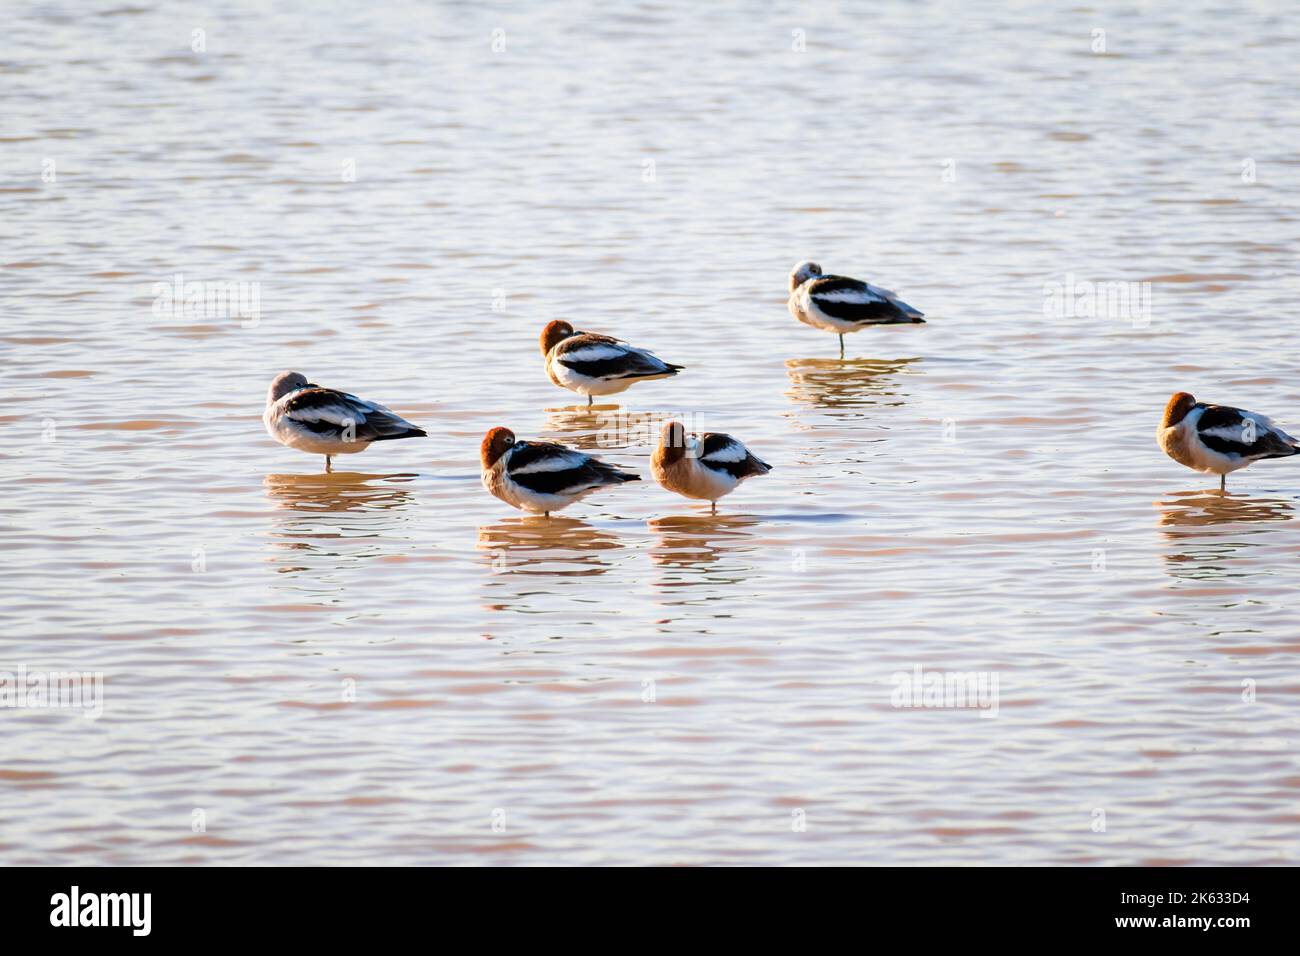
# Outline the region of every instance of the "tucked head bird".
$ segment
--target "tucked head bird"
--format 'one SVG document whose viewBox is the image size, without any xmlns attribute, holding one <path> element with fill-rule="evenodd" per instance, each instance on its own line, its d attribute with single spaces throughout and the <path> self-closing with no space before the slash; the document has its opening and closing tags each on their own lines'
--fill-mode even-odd
<svg viewBox="0 0 1300 956">
<path fill-rule="evenodd" d="M 893 293 L 860 280 L 834 275 L 823 275 L 819 264 L 805 260 L 795 266 L 788 278 L 789 293 L 788 308 L 794 317 L 807 325 L 839 334 L 841 359 L 844 353 L 844 335 L 870 326 L 893 324 L 924 324 L 923 313 L 898 299 Z"/>
<path fill-rule="evenodd" d="M 592 405 L 592 396 L 617 394 L 638 382 L 675 376 L 684 367 L 663 362 L 650 352 L 605 335 L 577 331 L 565 320 L 553 320 L 546 325 L 540 336 L 540 346 L 545 359 L 547 374 L 553 383 L 588 397 L 588 405 Z"/>
<path fill-rule="evenodd" d="M 637 475 L 622 471 L 591 456 L 556 443 L 521 441 L 506 427 L 494 427 L 486 433 L 480 448 L 482 484 L 492 495 L 518 509 L 547 515 L 568 506 L 600 488 L 640 480 Z"/>
<path fill-rule="evenodd" d="M 1300 444 L 1265 416 L 1233 407 L 1201 403 L 1187 392 L 1176 392 L 1169 401 L 1157 432 L 1157 442 L 1169 457 L 1194 470 L 1221 475 L 1221 490 L 1226 490 L 1226 474 L 1240 469 L 1262 459 L 1290 457 L 1300 453 Z"/>
<path fill-rule="evenodd" d="M 428 433 L 398 416 L 382 405 L 359 398 L 351 394 L 315 385 L 299 372 L 285 371 L 276 376 L 269 388 L 263 419 L 267 431 L 276 441 L 293 448 L 325 456 L 325 470 L 330 472 L 332 455 L 362 452 L 373 442 L 424 436 Z"/>
<path fill-rule="evenodd" d="M 756 457 L 740 442 L 730 435 L 717 433 L 687 434 L 680 422 L 670 421 L 663 426 L 659 444 L 652 457 L 652 473 L 656 481 L 664 488 L 690 498 L 710 501 L 715 514 L 717 500 L 733 491 L 746 478 L 769 473 L 772 467 Z"/>
</svg>

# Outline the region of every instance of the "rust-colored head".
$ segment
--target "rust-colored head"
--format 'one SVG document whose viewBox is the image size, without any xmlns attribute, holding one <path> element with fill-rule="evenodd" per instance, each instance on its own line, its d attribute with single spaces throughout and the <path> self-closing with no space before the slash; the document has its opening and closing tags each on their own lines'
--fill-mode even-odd
<svg viewBox="0 0 1300 956">
<path fill-rule="evenodd" d="M 515 443 L 515 434 L 510 430 L 503 427 L 495 427 L 488 430 L 482 442 L 480 452 L 481 464 L 484 469 L 491 469 L 506 451 Z"/>
<path fill-rule="evenodd" d="M 671 465 L 685 457 L 687 440 L 685 429 L 681 423 L 674 421 L 669 421 L 662 426 L 659 445 L 655 452 L 654 456 L 662 465 Z"/>
<path fill-rule="evenodd" d="M 1188 392 L 1178 392 L 1173 394 L 1166 407 L 1161 427 L 1171 427 L 1178 424 L 1192 409 L 1196 404 L 1196 399 Z"/>
<path fill-rule="evenodd" d="M 563 320 L 553 320 L 546 325 L 540 336 L 540 345 L 543 355 L 549 355 L 550 350 L 561 341 L 575 334 L 575 330 L 571 324 Z"/>
</svg>

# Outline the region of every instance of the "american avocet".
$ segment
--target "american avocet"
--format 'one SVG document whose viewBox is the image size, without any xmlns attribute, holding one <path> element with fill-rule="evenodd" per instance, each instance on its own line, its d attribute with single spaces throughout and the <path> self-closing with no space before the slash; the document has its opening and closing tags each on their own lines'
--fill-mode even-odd
<svg viewBox="0 0 1300 956">
<path fill-rule="evenodd" d="M 823 275 L 820 265 L 810 261 L 804 261 L 795 266 L 788 278 L 789 291 L 788 308 L 796 319 L 813 327 L 837 333 L 840 339 L 840 355 L 844 353 L 844 335 L 870 326 L 893 324 L 924 324 L 923 313 L 898 299 L 893 293 L 865 282 L 836 275 Z"/>
<path fill-rule="evenodd" d="M 553 320 L 546 325 L 540 336 L 540 346 L 545 359 L 547 374 L 554 384 L 587 396 L 590 407 L 594 395 L 609 395 L 622 392 L 636 382 L 666 378 L 676 375 L 683 367 L 664 362 L 650 352 L 605 335 L 577 331 L 565 320 Z"/>
<path fill-rule="evenodd" d="M 326 472 L 331 471 L 331 457 L 335 455 L 362 452 L 373 442 L 413 437 L 426 437 L 425 431 L 401 418 L 382 405 L 361 399 L 351 394 L 315 385 L 299 372 L 285 371 L 276 376 L 269 388 L 263 419 L 267 431 L 276 441 L 293 448 L 325 456 Z"/>
<path fill-rule="evenodd" d="M 485 488 L 496 497 L 516 508 L 535 513 L 548 514 L 561 509 L 602 487 L 640 480 L 639 476 L 622 471 L 591 456 L 556 443 L 517 441 L 513 432 L 503 427 L 495 427 L 487 432 L 481 445 L 481 479 Z"/>
<path fill-rule="evenodd" d="M 740 442 L 729 435 L 716 433 L 692 434 L 688 436 L 680 423 L 671 420 L 662 427 L 659 444 L 652 457 L 652 473 L 657 482 L 666 489 L 690 498 L 709 500 L 715 514 L 717 500 L 728 494 L 747 478 L 769 473 L 771 466 L 757 458 Z"/>
<path fill-rule="evenodd" d="M 1201 403 L 1187 392 L 1177 392 L 1170 398 L 1157 431 L 1158 443 L 1168 456 L 1194 470 L 1221 475 L 1221 490 L 1226 490 L 1226 474 L 1241 469 L 1261 459 L 1290 457 L 1300 453 L 1300 444 L 1265 416 L 1233 407 Z"/>
</svg>

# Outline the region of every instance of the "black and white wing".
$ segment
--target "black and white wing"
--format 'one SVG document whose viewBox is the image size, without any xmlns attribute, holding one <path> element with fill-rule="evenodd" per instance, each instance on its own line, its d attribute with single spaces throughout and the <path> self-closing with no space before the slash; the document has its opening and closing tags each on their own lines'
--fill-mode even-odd
<svg viewBox="0 0 1300 956">
<path fill-rule="evenodd" d="M 555 443 L 519 441 L 510 448 L 506 471 L 509 478 L 524 488 L 537 494 L 572 496 L 601 486 L 639 480 L 638 476 L 624 472 L 591 456 Z"/>
<path fill-rule="evenodd" d="M 309 385 L 283 399 L 283 415 L 305 429 L 325 438 L 344 441 L 371 442 L 410 437 L 424 437 L 426 432 L 403 419 L 384 406 L 335 390 L 313 385 Z"/>
<path fill-rule="evenodd" d="M 811 302 L 826 315 L 839 320 L 867 324 L 882 324 L 921 322 L 923 313 L 898 299 L 886 290 L 858 280 L 839 276 L 825 276 L 809 282 L 808 296 Z"/>
<path fill-rule="evenodd" d="M 1300 453 L 1300 444 L 1265 416 L 1229 406 L 1207 405 L 1197 421 L 1198 435 L 1203 444 L 1215 452 L 1254 459 L 1287 457 Z"/>
<path fill-rule="evenodd" d="M 767 474 L 772 467 L 756 457 L 740 442 L 729 435 L 718 433 L 706 433 L 698 437 L 698 459 L 701 465 L 719 472 L 723 472 L 738 480 L 753 476 Z"/>
<path fill-rule="evenodd" d="M 591 378 L 610 379 L 673 375 L 683 367 L 663 361 L 651 353 L 608 336 L 580 332 L 565 339 L 555 346 L 555 360 L 576 373 Z"/>
</svg>

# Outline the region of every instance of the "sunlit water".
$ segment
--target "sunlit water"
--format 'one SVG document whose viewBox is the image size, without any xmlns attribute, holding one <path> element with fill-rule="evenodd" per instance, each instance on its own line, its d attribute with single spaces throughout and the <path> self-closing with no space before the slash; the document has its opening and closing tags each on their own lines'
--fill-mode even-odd
<svg viewBox="0 0 1300 956">
<path fill-rule="evenodd" d="M 1206 3 L 1085 8 L 890 4 L 880 10 L 553 5 L 546 8 L 244 2 L 215 15 L 121 3 L 19 5 L 0 40 L 0 357 L 3 361 L 3 670 L 102 672 L 103 716 L 50 709 L 0 709 L 0 859 L 7 863 L 1300 863 L 1298 464 L 1270 461 L 1230 477 L 1228 495 L 1160 454 L 1153 433 L 1167 395 L 1180 388 L 1300 424 L 1296 350 L 1296 24 L 1264 2 L 1242 13 Z M 649 477 L 650 437 L 665 414 L 738 436 L 776 469 L 722 501 L 718 517 L 645 481 L 590 498 L 548 522 L 515 513 L 479 486 L 476 448 L 488 426 L 578 445 Z M 338 461 L 339 471 L 268 440 L 259 420 L 266 383 L 285 367 L 389 404 L 431 433 Z M 536 333 L 555 316 L 634 341 L 689 369 L 676 380 L 640 385 L 592 416 L 545 378 Z M 786 271 L 804 256 L 896 289 L 930 322 L 851 335 L 843 362 L 834 337 L 799 325 L 784 310 Z M 895 674 L 916 669 L 997 678 L 997 716 L 971 708 L 895 708 Z M 258 283 L 258 319 L 155 310 L 155 286 L 183 280 Z M 1150 282 L 1149 315 L 1052 314 L 1046 289 L 1072 281 Z"/>
</svg>

